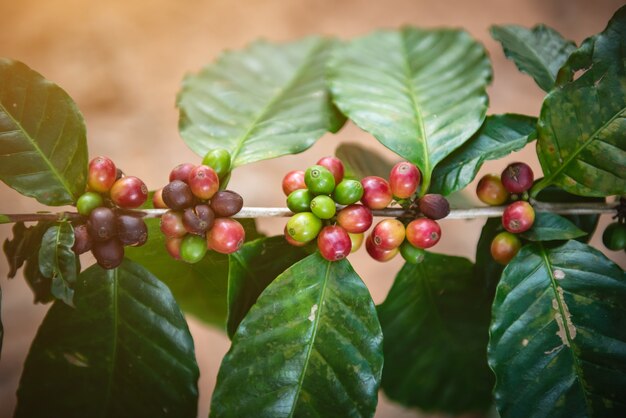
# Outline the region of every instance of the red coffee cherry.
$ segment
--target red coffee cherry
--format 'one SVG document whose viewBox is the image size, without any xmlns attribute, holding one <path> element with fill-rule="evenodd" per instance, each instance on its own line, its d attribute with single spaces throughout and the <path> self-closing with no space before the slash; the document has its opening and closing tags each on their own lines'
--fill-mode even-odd
<svg viewBox="0 0 626 418">
<path fill-rule="evenodd" d="M 203 165 L 193 168 L 188 179 L 189 186 L 193 194 L 200 199 L 205 200 L 211 199 L 215 193 L 219 190 L 219 178 L 216 172 L 210 167 Z"/>
<path fill-rule="evenodd" d="M 242 208 L 244 203 L 242 197 L 236 192 L 228 190 L 218 191 L 211 199 L 210 205 L 215 214 L 216 217 L 231 217 L 238 213 Z"/>
<path fill-rule="evenodd" d="M 409 223 L 406 228 L 406 238 L 413 246 L 424 249 L 429 248 L 437 244 L 441 237 L 441 230 L 439 225 L 436 221 L 426 218 L 418 218 Z"/>
<path fill-rule="evenodd" d="M 316 164 L 324 167 L 328 169 L 332 174 L 334 178 L 336 186 L 343 180 L 344 176 L 344 166 L 341 160 L 333 156 L 322 157 Z"/>
<path fill-rule="evenodd" d="M 167 209 L 168 207 L 165 203 L 162 196 L 163 189 L 162 188 L 155 191 L 152 198 L 153 207 L 159 209 Z"/>
<path fill-rule="evenodd" d="M 391 202 L 393 198 L 389 183 L 383 178 L 375 176 L 369 176 L 362 179 L 361 181 L 364 191 L 361 201 L 364 205 L 371 209 L 382 209 L 388 206 Z"/>
<path fill-rule="evenodd" d="M 449 203 L 445 197 L 439 194 L 427 194 L 419 199 L 418 204 L 420 210 L 423 215 L 429 218 L 434 220 L 438 220 L 446 217 L 450 212 L 450 207 Z"/>
<path fill-rule="evenodd" d="M 195 168 L 195 165 L 190 163 L 184 163 L 178 165 L 171 170 L 169 177 L 169 181 L 171 182 L 175 180 L 179 180 L 187 183 L 192 170 Z"/>
<path fill-rule="evenodd" d="M 182 213 L 176 211 L 170 210 L 161 216 L 160 224 L 160 228 L 163 234 L 168 238 L 180 238 L 184 237 L 188 233 L 183 223 Z"/>
<path fill-rule="evenodd" d="M 184 227 L 187 232 L 198 235 L 202 235 L 213 226 L 215 219 L 215 215 L 212 209 L 207 204 L 201 204 L 184 210 L 182 218 Z"/>
<path fill-rule="evenodd" d="M 136 246 L 141 246 L 146 243 L 148 236 L 147 226 L 141 217 L 134 216 L 123 214 L 117 216 L 117 237 L 123 245 Z"/>
<path fill-rule="evenodd" d="M 104 193 L 110 189 L 116 180 L 117 174 L 117 170 L 113 161 L 106 157 L 100 156 L 91 160 L 89 164 L 88 171 L 87 183 L 89 190 Z"/>
<path fill-rule="evenodd" d="M 101 242 L 94 242 L 92 252 L 98 264 L 105 269 L 112 269 L 118 267 L 123 260 L 124 252 L 123 244 L 118 239 L 114 238 Z"/>
<path fill-rule="evenodd" d="M 180 180 L 174 180 L 169 183 L 163 188 L 162 197 L 165 204 L 171 209 L 178 210 L 190 207 L 194 204 L 195 198 L 189 186 L 184 182 Z"/>
<path fill-rule="evenodd" d="M 504 204 L 509 199 L 509 193 L 504 186 L 499 176 L 495 174 L 487 174 L 481 178 L 477 186 L 476 193 L 478 197 L 482 202 L 492 206 L 496 206 Z"/>
<path fill-rule="evenodd" d="M 181 260 L 180 252 L 183 239 L 184 238 L 180 237 L 178 238 L 167 238 L 165 244 L 166 249 L 169 255 L 173 258 L 177 260 Z"/>
<path fill-rule="evenodd" d="M 371 257 L 375 260 L 381 262 L 385 262 L 390 260 L 398 254 L 399 250 L 400 249 L 396 248 L 389 250 L 385 250 L 375 245 L 371 235 L 369 235 L 365 242 L 366 250 Z"/>
<path fill-rule="evenodd" d="M 405 239 L 405 227 L 398 219 L 384 219 L 375 226 L 371 235 L 373 243 L 382 249 L 389 250 L 399 247 Z"/>
<path fill-rule="evenodd" d="M 522 193 L 530 189 L 533 183 L 534 177 L 532 169 L 526 164 L 521 162 L 509 164 L 502 173 L 501 178 L 502 183 L 507 190 L 511 193 Z"/>
<path fill-rule="evenodd" d="M 346 257 L 350 254 L 352 245 L 351 240 L 347 232 L 342 228 L 338 226 L 327 226 L 322 229 L 317 238 L 317 244 L 321 255 L 328 261 L 337 261 Z"/>
<path fill-rule="evenodd" d="M 240 249 L 244 242 L 245 236 L 245 231 L 242 225 L 238 222 L 229 218 L 217 218 L 211 230 L 207 234 L 207 244 L 208 248 L 223 254 L 230 254 Z"/>
<path fill-rule="evenodd" d="M 418 168 L 414 165 L 406 161 L 397 163 L 391 170 L 389 178 L 389 183 L 393 196 L 402 199 L 408 199 L 415 193 L 419 185 L 421 178 L 421 174 Z"/>
<path fill-rule="evenodd" d="M 370 210 L 362 205 L 354 204 L 346 207 L 339 211 L 337 215 L 337 223 L 349 233 L 362 233 L 368 230 L 372 224 L 373 220 L 373 216 Z"/>
<path fill-rule="evenodd" d="M 116 218 L 114 213 L 111 209 L 104 207 L 98 207 L 91 211 L 88 222 L 89 234 L 94 241 L 98 241 L 100 242 L 109 240 L 114 237 L 117 233 Z"/>
<path fill-rule="evenodd" d="M 502 218 L 502 225 L 508 232 L 515 233 L 520 233 L 526 231 L 532 227 L 535 219 L 535 212 L 532 206 L 527 201 L 517 201 L 512 203 L 505 208 Z"/>
<path fill-rule="evenodd" d="M 92 240 L 89 234 L 88 229 L 86 224 L 82 224 L 74 227 L 74 235 L 75 241 L 72 250 L 78 255 L 82 254 L 88 251 L 92 248 Z"/>
<path fill-rule="evenodd" d="M 491 254 L 494 260 L 500 264 L 507 265 L 511 260 L 519 251 L 522 245 L 520 239 L 515 235 L 509 232 L 501 232 L 493 238 L 490 248 Z"/>
<path fill-rule="evenodd" d="M 284 177 L 282 183 L 282 189 L 286 197 L 294 191 L 300 189 L 306 189 L 306 185 L 304 179 L 306 173 L 302 170 L 295 170 L 287 173 Z"/>
<path fill-rule="evenodd" d="M 122 208 L 136 208 L 144 204 L 148 196 L 148 190 L 143 181 L 136 177 L 132 176 L 126 176 L 116 181 L 113 185 L 110 191 L 111 200 L 118 206 Z"/>
</svg>

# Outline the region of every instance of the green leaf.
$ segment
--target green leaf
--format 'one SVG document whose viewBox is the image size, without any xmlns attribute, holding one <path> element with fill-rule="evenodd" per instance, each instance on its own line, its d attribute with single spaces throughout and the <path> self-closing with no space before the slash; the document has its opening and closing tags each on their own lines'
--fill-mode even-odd
<svg viewBox="0 0 626 418">
<path fill-rule="evenodd" d="M 547 212 L 537 212 L 535 216 L 535 220 L 532 227 L 520 235 L 529 241 L 543 241 L 566 240 L 577 238 L 587 234 L 566 218 L 556 214 Z"/>
<path fill-rule="evenodd" d="M 84 120 L 73 101 L 65 91 L 25 65 L 21 62 L 0 58 L 0 180 L 24 195 L 36 198 L 41 203 L 54 206 L 72 204 L 85 190 L 88 155 Z"/>
<path fill-rule="evenodd" d="M 350 416 L 371 417 L 375 411 L 382 364 L 382 335 L 373 302 L 366 287 L 347 261 L 329 262 L 316 253 L 289 268 L 268 286 L 240 324 L 234 337 L 232 346 L 222 362 L 211 404 L 211 417 L 292 417 L 297 416 L 344 417 Z"/>
<path fill-rule="evenodd" d="M 72 248 L 74 244 L 74 232 L 72 226 L 69 222 L 62 222 L 50 227 L 43 235 L 39 252 L 39 268 L 42 275 L 52 280 L 51 292 L 54 297 L 61 300 L 67 304 L 73 307 L 74 286 L 79 270 L 78 263 L 78 259 Z"/>
<path fill-rule="evenodd" d="M 539 243 L 524 247 L 506 268 L 498 288 L 494 305 L 488 356 L 497 381 L 495 390 L 496 404 L 501 415 L 506 418 L 540 416 L 555 418 L 564 417 L 621 417 L 626 415 L 626 404 L 623 396 L 626 391 L 626 318 L 624 307 L 626 296 L 626 274 L 596 249 L 576 241 L 570 241 L 556 248 L 546 249 Z"/>
<path fill-rule="evenodd" d="M 356 39 L 335 50 L 330 66 L 331 89 L 336 105 L 361 128 L 375 136 L 382 144 L 419 167 L 423 176 L 423 193 L 428 189 L 434 167 L 478 130 L 485 117 L 488 100 L 486 88 L 491 79 L 491 65 L 483 47 L 464 31 L 448 29 L 426 30 L 406 27 L 398 31 L 377 31 L 364 37 Z"/>
<path fill-rule="evenodd" d="M 586 40 L 578 51 L 573 53 L 568 62 L 559 75 L 560 79 L 569 79 L 548 95 L 543 103 L 538 125 L 537 153 L 545 176 L 533 189 L 533 196 L 546 185 L 554 184 L 573 194 L 588 196 L 626 195 L 626 143 L 623 139 L 623 134 L 626 130 L 626 69 L 623 64 L 623 52 L 626 48 L 626 8 L 622 8 L 615 15 L 604 32 Z M 584 73 L 573 81 L 574 74 L 583 68 Z"/>
<path fill-rule="evenodd" d="M 168 254 L 165 248 L 165 236 L 161 233 L 158 219 L 146 219 L 149 239 L 147 243 L 140 247 L 126 247 L 125 252 L 127 257 L 142 265 L 169 287 L 181 309 L 208 324 L 225 330 L 227 311 L 228 261 L 228 256 L 211 251 L 199 263 L 191 264 L 175 260 Z M 253 240 L 258 237 L 253 220 L 243 219 L 237 219 L 246 229 L 246 241 Z"/>
<path fill-rule="evenodd" d="M 234 335 L 237 328 L 264 289 L 279 275 L 285 270 L 309 254 L 302 248 L 290 245 L 282 235 L 269 238 L 263 238 L 244 244 L 240 250 L 230 255 L 229 259 L 228 282 L 228 307 L 227 330 L 230 339 Z"/>
<path fill-rule="evenodd" d="M 388 160 L 379 154 L 372 150 L 355 143 L 343 143 L 336 148 L 335 155 L 344 162 L 345 172 L 345 177 L 359 180 L 368 176 L 378 176 L 387 179 L 394 163 Z"/>
<path fill-rule="evenodd" d="M 23 222 L 16 222 L 12 228 L 13 240 L 6 239 L 3 245 L 3 250 L 7 258 L 9 266 L 8 278 L 14 278 L 20 268 L 24 266 L 23 273 L 24 277 L 34 293 L 34 302 L 47 303 L 53 299 L 51 292 L 51 279 L 42 275 L 39 269 L 39 254 L 42 238 L 45 232 L 53 223 L 49 221 L 42 221 L 33 226 L 27 228 Z"/>
<path fill-rule="evenodd" d="M 520 71 L 529 74 L 544 91 L 549 92 L 555 85 L 557 74 L 570 55 L 576 48 L 575 43 L 564 39 L 557 31 L 544 25 L 538 25 L 530 29 L 514 25 L 495 25 L 490 28 L 492 38 L 501 43 L 506 57 L 513 61 Z"/>
<path fill-rule="evenodd" d="M 527 143 L 535 138 L 536 118 L 516 114 L 490 115 L 485 120 L 479 131 L 474 134 L 472 138 L 438 164 L 434 171 L 430 192 L 448 195 L 464 188 L 473 180 L 485 161 L 499 159 L 514 151 L 522 149 Z"/>
<path fill-rule="evenodd" d="M 125 260 L 119 268 L 107 271 L 95 265 L 80 275 L 75 294 L 75 309 L 59 302 L 52 306 L 38 331 L 27 358 L 17 395 L 18 401 L 15 417 L 61 416 L 66 417 L 121 417 L 141 416 L 160 417 L 195 417 L 197 408 L 197 381 L 199 373 L 195 359 L 193 342 L 184 318 L 167 287 L 139 265 Z"/>
<path fill-rule="evenodd" d="M 226 148 L 231 154 L 234 167 L 279 156 L 302 152 L 311 146 L 326 132 L 337 132 L 346 120 L 332 105 L 326 82 L 326 63 L 335 43 L 333 39 L 310 37 L 299 41 L 285 44 L 274 44 L 263 41 L 257 41 L 241 51 L 224 53 L 216 62 L 206 67 L 198 74 L 185 77 L 177 102 L 180 112 L 179 129 L 184 140 L 190 148 L 200 156 L 204 156 L 208 150 L 215 148 Z"/>
<path fill-rule="evenodd" d="M 382 388 L 390 398 L 410 407 L 417 407 L 426 411 L 439 411 L 453 414 L 487 410 L 492 402 L 493 375 L 489 369 L 485 355 L 488 338 L 489 316 L 489 304 L 481 300 L 481 288 L 475 284 L 473 264 L 464 258 L 427 253 L 424 261 L 417 265 L 406 263 L 398 274 L 386 299 L 377 309 L 383 331 L 385 363 L 383 371 Z"/>
<path fill-rule="evenodd" d="M 483 295 L 487 300 L 492 301 L 495 293 L 496 287 L 501 277 L 504 266 L 496 262 L 491 255 L 491 244 L 495 236 L 504 230 L 502 225 L 501 216 L 497 218 L 488 218 L 481 231 L 481 235 L 477 244 L 475 259 L 476 260 L 475 269 L 475 274 L 483 290 Z"/>
</svg>

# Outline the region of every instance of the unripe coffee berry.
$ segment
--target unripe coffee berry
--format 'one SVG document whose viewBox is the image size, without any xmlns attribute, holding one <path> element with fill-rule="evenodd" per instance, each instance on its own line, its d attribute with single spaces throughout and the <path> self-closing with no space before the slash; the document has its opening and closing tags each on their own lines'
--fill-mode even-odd
<svg viewBox="0 0 626 418">
<path fill-rule="evenodd" d="M 231 217 L 238 213 L 243 208 L 243 198 L 236 192 L 228 190 L 218 191 L 211 199 L 210 205 L 215 214 L 216 217 Z"/>
<path fill-rule="evenodd" d="M 342 181 L 344 177 L 344 166 L 342 162 L 339 158 L 332 156 L 328 156 L 320 159 L 316 164 L 324 167 L 328 169 L 332 174 L 336 185 Z"/>
<path fill-rule="evenodd" d="M 319 165 L 315 165 L 308 168 L 305 173 L 305 183 L 308 189 L 315 195 L 325 194 L 326 195 L 330 195 L 333 191 L 335 187 L 335 182 L 333 174 L 325 167 Z"/>
<path fill-rule="evenodd" d="M 334 200 L 328 196 L 324 195 L 319 195 L 312 199 L 310 206 L 310 209 L 314 215 L 321 219 L 330 219 L 334 216 L 336 212 L 336 208 Z"/>
<path fill-rule="evenodd" d="M 98 207 L 90 212 L 88 225 L 89 229 L 89 233 L 92 239 L 100 242 L 109 240 L 114 237 L 117 233 L 116 218 L 114 213 L 111 209 L 104 207 Z"/>
<path fill-rule="evenodd" d="M 205 232 L 211 228 L 214 224 L 215 219 L 215 215 L 212 209 L 207 204 L 200 204 L 192 208 L 188 208 L 184 210 L 182 218 L 184 227 L 188 233 L 204 236 Z"/>
<path fill-rule="evenodd" d="M 153 207 L 159 209 L 167 209 L 168 207 L 165 203 L 162 196 L 163 189 L 162 188 L 155 191 L 152 198 Z"/>
<path fill-rule="evenodd" d="M 314 196 L 308 189 L 298 189 L 289 194 L 287 201 L 287 206 L 292 212 L 297 213 L 310 211 L 310 206 Z"/>
<path fill-rule="evenodd" d="M 357 202 L 362 198 L 364 191 L 363 187 L 359 181 L 347 179 L 338 183 L 333 193 L 333 199 L 339 204 L 344 205 L 348 205 L 353 204 Z"/>
<path fill-rule="evenodd" d="M 375 245 L 373 242 L 371 235 L 365 241 L 366 250 L 371 257 L 375 260 L 381 262 L 385 262 L 390 260 L 398 254 L 399 250 L 400 249 L 396 248 L 389 250 L 385 250 Z"/>
<path fill-rule="evenodd" d="M 136 208 L 144 204 L 148 196 L 148 190 L 144 182 L 138 178 L 133 176 L 126 176 L 116 181 L 111 188 L 110 193 L 111 200 L 118 206 L 122 208 Z"/>
<path fill-rule="evenodd" d="M 399 247 L 405 239 L 405 227 L 398 219 L 384 219 L 375 226 L 371 235 L 373 243 L 377 246 L 385 250 L 390 250 Z"/>
<path fill-rule="evenodd" d="M 502 225 L 508 232 L 517 233 L 525 232 L 531 228 L 535 219 L 535 213 L 533 208 L 527 201 L 516 201 L 507 206 L 504 211 L 502 218 Z"/>
<path fill-rule="evenodd" d="M 148 235 L 147 227 L 144 221 L 141 217 L 123 214 L 117 216 L 117 237 L 123 245 L 136 246 L 142 246 L 147 241 Z"/>
<path fill-rule="evenodd" d="M 408 241 L 404 241 L 400 247 L 400 253 L 406 262 L 413 264 L 417 264 L 421 263 L 424 259 L 426 254 L 425 250 L 414 246 Z"/>
<path fill-rule="evenodd" d="M 307 245 L 309 243 L 307 242 L 301 242 L 297 241 L 290 236 L 287 230 L 287 226 L 285 226 L 284 231 L 284 236 L 286 241 L 291 245 L 298 247 L 302 247 Z"/>
<path fill-rule="evenodd" d="M 282 183 L 282 189 L 285 195 L 285 196 L 289 196 L 293 191 L 300 189 L 306 189 L 306 185 L 304 180 L 305 172 L 301 170 L 295 170 L 287 173 L 284 177 Z"/>
<path fill-rule="evenodd" d="M 615 222 L 607 226 L 603 233 L 602 238 L 603 243 L 608 250 L 616 251 L 623 250 L 626 246 L 626 224 Z"/>
<path fill-rule="evenodd" d="M 317 239 L 317 243 L 320 253 L 326 260 L 333 261 L 337 261 L 346 257 L 350 254 L 352 245 L 348 233 L 342 228 L 338 226 L 326 226 L 320 232 Z"/>
<path fill-rule="evenodd" d="M 235 220 L 228 218 L 217 218 L 214 225 L 207 234 L 207 245 L 210 249 L 222 254 L 230 254 L 240 249 L 244 242 L 245 238 L 245 231 L 242 225 Z"/>
<path fill-rule="evenodd" d="M 117 267 L 122 263 L 124 255 L 124 251 L 123 244 L 118 239 L 114 238 L 101 242 L 94 242 L 93 245 L 92 252 L 98 264 L 105 269 L 112 269 Z"/>
<path fill-rule="evenodd" d="M 92 240 L 89 234 L 88 229 L 86 224 L 82 224 L 74 227 L 74 242 L 72 250 L 78 255 L 82 254 L 88 251 L 92 248 Z"/>
<path fill-rule="evenodd" d="M 373 220 L 373 216 L 370 210 L 362 205 L 354 204 L 346 207 L 340 210 L 337 215 L 337 223 L 349 233 L 362 233 L 368 230 L 372 224 Z"/>
<path fill-rule="evenodd" d="M 418 218 L 409 223 L 406 228 L 406 237 L 410 244 L 416 247 L 424 249 L 429 248 L 437 244 L 441 237 L 441 230 L 439 225 L 436 221 L 426 218 Z"/>
<path fill-rule="evenodd" d="M 178 165 L 171 170 L 169 177 L 169 181 L 171 182 L 175 180 L 179 180 L 187 183 L 192 170 L 195 168 L 195 165 L 190 163 L 184 163 Z"/>
<path fill-rule="evenodd" d="M 421 178 L 421 174 L 419 170 L 415 165 L 408 162 L 398 162 L 391 170 L 389 178 L 389 183 L 392 194 L 397 198 L 404 199 L 408 199 L 417 191 Z"/>
<path fill-rule="evenodd" d="M 116 180 L 117 170 L 115 164 L 109 158 L 100 156 L 95 158 L 90 161 L 88 169 L 87 185 L 91 191 L 103 193 L 108 192 Z"/>
<path fill-rule="evenodd" d="M 178 210 L 193 206 L 195 199 L 191 190 L 188 184 L 180 180 L 173 180 L 163 188 L 162 196 L 164 203 L 171 209 Z"/>
<path fill-rule="evenodd" d="M 520 239 L 515 235 L 509 232 L 504 231 L 495 236 L 491 243 L 490 250 L 493 259 L 500 264 L 507 265 L 511 260 L 519 251 L 522 245 Z"/>
<path fill-rule="evenodd" d="M 219 189 L 219 178 L 214 170 L 210 167 L 204 165 L 200 165 L 192 170 L 189 176 L 188 183 L 193 194 L 200 199 L 205 200 L 211 199 L 211 198 Z"/>
<path fill-rule="evenodd" d="M 362 179 L 361 181 L 364 191 L 361 201 L 364 205 L 371 209 L 382 209 L 388 206 L 391 202 L 393 198 L 389 183 L 383 178 L 375 176 L 369 176 Z"/>
<path fill-rule="evenodd" d="M 351 253 L 353 253 L 357 251 L 361 247 L 364 240 L 364 233 L 348 233 L 349 236 L 351 241 Z"/>
<path fill-rule="evenodd" d="M 184 237 L 188 233 L 183 223 L 182 213 L 177 211 L 169 210 L 161 216 L 160 225 L 161 232 L 168 238 L 180 238 Z"/>
<path fill-rule="evenodd" d="M 180 259 L 186 262 L 191 264 L 199 262 L 205 255 L 207 251 L 207 247 L 206 242 L 204 238 L 197 235 L 191 234 L 187 234 L 182 240 L 180 247 Z"/>
<path fill-rule="evenodd" d="M 207 153 L 203 159 L 202 164 L 210 167 L 214 169 L 220 179 L 227 175 L 230 171 L 231 163 L 231 156 L 229 152 L 225 149 L 220 148 L 211 150 Z"/>
<path fill-rule="evenodd" d="M 76 205 L 78 213 L 84 216 L 88 216 L 92 210 L 96 208 L 104 205 L 104 201 L 102 197 L 99 193 L 91 192 L 86 192 L 78 198 Z"/>
<path fill-rule="evenodd" d="M 305 243 L 310 241 L 317 237 L 322 227 L 322 221 L 311 212 L 302 212 L 294 215 L 290 218 L 287 224 L 287 232 L 294 240 Z"/>
<path fill-rule="evenodd" d="M 450 212 L 450 207 L 448 202 L 446 198 L 439 194 L 427 194 L 419 199 L 418 204 L 420 212 L 425 216 L 429 218 L 434 220 L 438 220 L 446 217 Z"/>
<path fill-rule="evenodd" d="M 501 182 L 500 176 L 493 174 L 487 174 L 481 178 L 477 186 L 476 193 L 479 199 L 484 203 L 493 206 L 503 205 L 509 198 L 509 193 Z"/>
<path fill-rule="evenodd" d="M 526 164 L 521 162 L 513 163 L 507 166 L 501 175 L 501 181 L 505 188 L 511 193 L 519 194 L 524 192 L 532 186 L 534 178 L 532 169 Z"/>
</svg>

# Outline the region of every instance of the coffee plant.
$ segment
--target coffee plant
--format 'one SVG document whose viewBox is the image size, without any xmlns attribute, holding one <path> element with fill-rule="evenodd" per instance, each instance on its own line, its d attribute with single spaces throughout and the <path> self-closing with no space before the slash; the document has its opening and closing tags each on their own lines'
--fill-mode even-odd
<svg viewBox="0 0 626 418">
<path fill-rule="evenodd" d="M 62 89 L 22 63 L 0 58 L 0 180 L 20 193 L 49 206 L 76 206 L 75 210 L 0 215 L 1 223 L 14 223 L 12 236 L 3 246 L 13 278 L 20 268 L 38 303 L 53 302 L 30 348 L 17 394 L 16 417 L 191 417 L 197 414 L 199 369 L 183 311 L 225 331 L 233 342 L 221 365 L 211 404 L 211 417 L 374 416 L 379 389 L 404 406 L 451 414 L 487 412 L 494 403 L 501 417 L 626 417 L 626 279 L 623 269 L 587 243 L 602 212 L 615 220 L 602 234 L 605 248 L 624 258 L 626 237 L 626 7 L 619 9 L 603 31 L 576 45 L 548 27 L 493 26 L 491 32 L 509 58 L 546 92 L 539 116 L 487 113 L 491 65 L 484 47 L 463 30 L 405 28 L 377 31 L 350 41 L 315 36 L 282 45 L 259 40 L 241 51 L 227 52 L 198 73 L 185 77 L 177 101 L 182 139 L 201 159 L 172 168 L 168 183 L 150 193 L 142 181 L 121 171 L 109 157 L 88 157 L 85 123 L 74 102 Z M 358 144 L 342 144 L 335 153 L 285 175 L 282 184 L 287 208 L 246 208 L 243 197 L 226 187 L 241 165 L 304 151 L 325 133 L 338 131 L 348 119 L 399 156 L 393 163 Z M 382 263 L 400 254 L 406 260 L 384 302 L 378 307 L 346 257 L 363 245 L 373 259 Z M 446 219 L 488 217 L 477 244 L 475 261 L 434 252 Z M 450 197 L 468 187 L 485 161 L 499 159 L 534 142 L 542 173 L 534 173 L 526 163 L 512 161 L 503 172 L 483 176 L 475 192 L 487 206 L 461 209 L 449 204 Z M 256 230 L 254 217 L 287 216 L 284 235 L 266 237 Z M 90 250 L 98 263 L 83 269 L 79 255 Z"/>
</svg>

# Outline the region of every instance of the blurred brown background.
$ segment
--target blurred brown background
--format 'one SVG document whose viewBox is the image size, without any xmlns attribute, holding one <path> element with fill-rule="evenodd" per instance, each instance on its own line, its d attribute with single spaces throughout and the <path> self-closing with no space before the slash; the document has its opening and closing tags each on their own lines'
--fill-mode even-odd
<svg viewBox="0 0 626 418">
<path fill-rule="evenodd" d="M 182 162 L 200 160 L 184 144 L 177 134 L 177 115 L 174 99 L 184 73 L 197 71 L 225 49 L 239 49 L 259 36 L 274 41 L 287 41 L 318 32 L 347 39 L 381 27 L 395 28 L 405 24 L 427 27 L 440 26 L 463 27 L 485 44 L 492 58 L 495 76 L 490 92 L 491 104 L 490 113 L 514 112 L 538 115 L 543 94 L 530 77 L 518 73 L 513 64 L 505 60 L 500 46 L 489 38 L 488 27 L 495 23 L 513 23 L 528 26 L 544 22 L 579 44 L 586 36 L 601 31 L 612 14 L 623 2 L 614 0 L 444 1 L 428 0 L 344 1 L 320 0 L 298 1 L 263 0 L 231 1 L 223 0 L 135 1 L 111 0 L 104 2 L 73 0 L 0 0 L 0 55 L 20 60 L 60 85 L 76 100 L 85 117 L 88 128 L 90 155 L 108 155 L 128 173 L 141 177 L 151 189 L 165 185 L 170 167 Z M 5 340 L 0 366 L 0 417 L 11 416 L 22 365 L 35 332 L 49 306 L 32 305 L 32 296 L 21 276 L 7 282 L 7 264 L 3 255 L 0 261 L 0 283 L 3 291 L 2 318 L 5 328 Z M 324 155 L 331 154 L 339 141 L 359 141 L 391 155 L 368 135 L 348 124 L 339 134 L 325 136 L 310 150 L 302 154 L 254 164 L 237 169 L 230 186 L 243 195 L 248 206 L 276 206 L 284 203 L 280 187 L 282 175 L 288 170 L 305 167 Z M 207 416 L 212 391 L 221 359 L 230 346 L 226 336 L 189 318 L 201 372 L 199 416 Z M 482 221 L 443 221 L 443 238 L 436 251 L 472 258 Z M 382 302 L 401 263 L 400 257 L 388 264 L 378 264 L 366 258 L 363 251 L 350 258 L 369 287 L 376 303 Z M 0 185 L 0 213 L 15 213 L 40 209 L 40 205 Z M 419 412 L 406 410 L 389 402 L 381 394 L 377 417 L 416 417 Z M 285 221 L 260 220 L 263 231 L 274 234 L 281 232 Z M 513 157 L 539 167 L 532 147 Z M 494 162 L 486 165 L 478 176 L 491 171 L 500 172 L 505 164 Z M 0 242 L 10 235 L 10 226 L 0 224 Z M 622 253 L 609 253 L 623 268 L 626 264 Z M 591 243 L 603 249 L 597 233 Z M 609 221 L 604 216 L 601 226 Z"/>
</svg>

